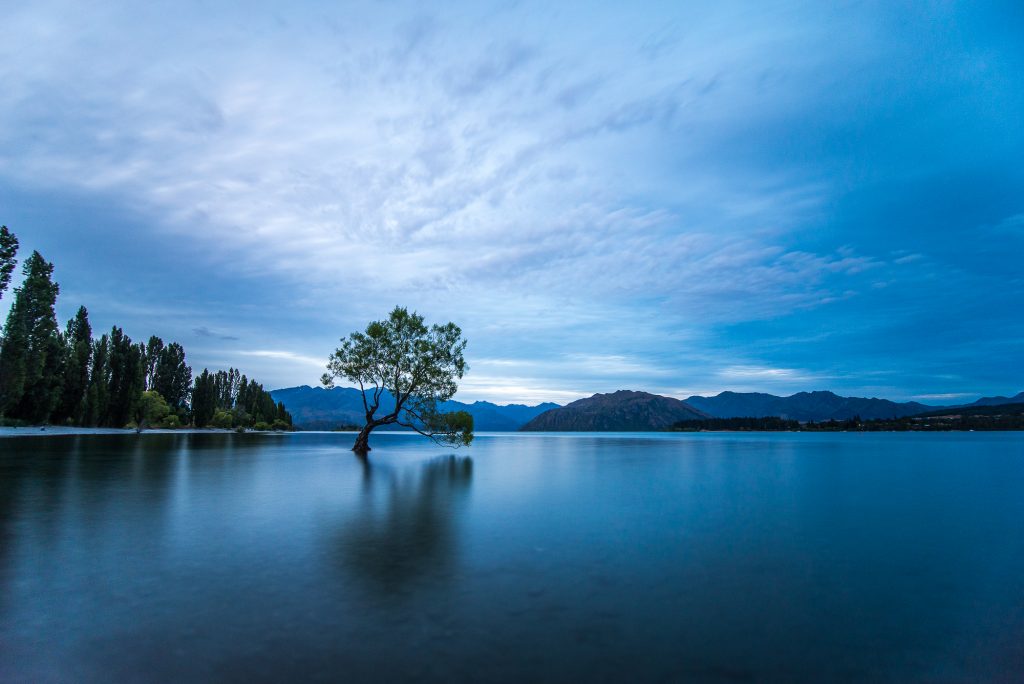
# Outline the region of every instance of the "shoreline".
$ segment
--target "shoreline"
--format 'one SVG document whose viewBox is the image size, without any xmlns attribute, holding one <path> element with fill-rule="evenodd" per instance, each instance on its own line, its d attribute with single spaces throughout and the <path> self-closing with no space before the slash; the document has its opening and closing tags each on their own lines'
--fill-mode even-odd
<svg viewBox="0 0 1024 684">
<path fill-rule="evenodd" d="M 133 428 L 68 427 L 64 426 L 24 426 L 22 427 L 0 427 L 0 438 L 7 437 L 99 435 L 172 434 L 237 434 L 236 429 L 220 428 L 177 428 L 173 429 L 159 428 L 146 429 L 140 432 Z M 289 434 L 284 431 L 246 429 L 244 433 L 273 434 Z"/>
<path fill-rule="evenodd" d="M 664 435 L 755 434 L 759 435 L 774 434 L 831 434 L 844 433 L 848 434 L 943 433 L 999 432 L 1024 432 L 1019 429 L 990 429 L 886 430 L 669 430 L 647 431 L 482 431 L 479 436 L 499 435 L 514 436 L 549 435 L 590 435 L 613 436 L 617 435 L 646 436 Z M 356 434 L 356 431 L 338 431 L 299 430 L 285 431 L 247 429 L 244 433 L 238 433 L 235 429 L 217 428 L 146 429 L 141 433 L 129 428 L 104 428 L 45 426 L 25 427 L 0 427 L 0 439 L 18 437 L 167 434 L 343 434 Z M 415 435 L 415 433 L 399 430 L 379 430 L 381 434 Z"/>
</svg>

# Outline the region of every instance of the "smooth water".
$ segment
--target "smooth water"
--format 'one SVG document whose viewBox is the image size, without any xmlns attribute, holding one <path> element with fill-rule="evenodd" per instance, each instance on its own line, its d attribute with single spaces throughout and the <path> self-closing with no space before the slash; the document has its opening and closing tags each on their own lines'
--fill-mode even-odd
<svg viewBox="0 0 1024 684">
<path fill-rule="evenodd" d="M 349 453 L 352 434 L 171 434 L 0 438 L 0 682 L 259 681 L 1024 681 L 1024 433 L 910 434 L 829 434 L 479 435 L 471 448 L 452 453 L 407 434 L 375 434 L 368 464 Z"/>
</svg>

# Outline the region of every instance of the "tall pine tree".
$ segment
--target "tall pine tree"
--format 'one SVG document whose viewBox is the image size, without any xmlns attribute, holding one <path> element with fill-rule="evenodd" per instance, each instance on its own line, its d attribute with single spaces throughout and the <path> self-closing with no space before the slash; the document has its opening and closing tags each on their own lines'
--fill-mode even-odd
<svg viewBox="0 0 1024 684">
<path fill-rule="evenodd" d="M 198 428 L 205 427 L 209 424 L 217 408 L 217 391 L 214 375 L 209 373 L 208 369 L 204 369 L 202 373 L 195 378 L 192 394 L 192 414 L 194 426 Z"/>
<path fill-rule="evenodd" d="M 164 344 L 161 338 L 155 336 L 151 336 L 146 346 L 146 356 L 145 361 L 146 371 L 146 389 L 151 390 L 155 388 L 156 378 L 156 367 L 161 353 L 164 349 Z"/>
<path fill-rule="evenodd" d="M 52 280 L 53 266 L 37 252 L 33 252 L 23 265 L 24 281 L 15 291 L 15 297 L 4 330 L 4 342 L 0 352 L 0 412 L 5 416 L 38 423 L 47 421 L 59 398 L 61 387 L 61 347 L 54 307 L 59 288 Z"/>
<path fill-rule="evenodd" d="M 85 419 L 86 405 L 86 397 L 89 386 L 90 364 L 93 348 L 90 325 L 86 308 L 81 306 L 75 317 L 68 322 L 64 336 L 64 369 L 63 386 L 60 403 L 54 417 L 59 422 L 69 420 L 76 424 L 82 424 Z"/>
<path fill-rule="evenodd" d="M 6 290 L 10 282 L 16 263 L 16 256 L 19 244 L 16 236 L 8 230 L 7 226 L 0 226 L 0 299 Z"/>
<path fill-rule="evenodd" d="M 145 344 L 133 344 L 131 338 L 124 334 L 123 330 L 115 326 L 110 334 L 110 369 L 109 398 L 106 417 L 103 423 L 111 427 L 124 427 L 132 418 L 136 404 L 139 400 L 144 389 L 145 375 L 144 361 L 145 357 Z"/>
<path fill-rule="evenodd" d="M 85 410 L 81 424 L 88 426 L 98 426 L 104 423 L 107 413 L 109 401 L 110 370 L 109 355 L 110 349 L 109 338 L 105 333 L 100 339 L 93 342 L 92 347 L 92 359 L 87 392 Z"/>
<path fill-rule="evenodd" d="M 154 381 L 150 388 L 153 389 L 163 397 L 172 410 L 183 409 L 187 407 L 192 383 L 192 371 L 185 361 L 185 352 L 182 346 L 173 341 L 159 352 L 154 369 Z"/>
</svg>

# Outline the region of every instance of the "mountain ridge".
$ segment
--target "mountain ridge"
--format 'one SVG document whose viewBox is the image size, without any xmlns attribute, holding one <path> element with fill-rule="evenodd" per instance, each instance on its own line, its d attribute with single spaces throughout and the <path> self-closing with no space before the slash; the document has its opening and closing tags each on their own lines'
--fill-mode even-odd
<svg viewBox="0 0 1024 684">
<path fill-rule="evenodd" d="M 305 430 L 328 430 L 347 425 L 362 425 L 365 419 L 364 410 L 359 390 L 351 387 L 337 387 L 329 389 L 302 385 L 270 391 L 274 400 L 285 404 L 292 416 L 294 425 Z M 514 431 L 536 415 L 559 405 L 551 402 L 546 402 L 533 406 L 522 404 L 501 405 L 483 401 L 468 403 L 453 400 L 439 404 L 441 411 L 468 411 L 474 418 L 474 430 L 479 431 Z M 381 400 L 381 406 L 386 408 L 394 398 L 386 391 Z"/>
<path fill-rule="evenodd" d="M 593 430 L 652 430 L 670 416 L 682 416 L 670 422 L 703 418 L 747 418 L 776 417 L 804 422 L 812 421 L 845 420 L 858 417 L 864 420 L 900 418 L 930 412 L 970 407 L 991 406 L 1024 402 L 1024 391 L 1012 397 L 997 396 L 983 397 L 971 403 L 948 406 L 929 405 L 916 402 L 899 402 L 873 397 L 845 397 L 829 391 L 800 392 L 787 396 L 756 392 L 747 393 L 727 391 L 709 397 L 694 395 L 684 400 L 651 393 L 620 390 L 612 393 L 599 393 L 564 406 L 549 401 L 535 405 L 517 404 L 502 405 L 487 401 L 461 402 L 453 400 L 438 406 L 443 411 L 465 410 L 474 416 L 474 426 L 477 431 L 556 430 L 583 430 L 585 425 L 594 425 Z M 270 391 L 275 401 L 283 402 L 292 415 L 294 424 L 302 429 L 334 429 L 342 425 L 361 425 L 365 417 L 359 390 L 354 388 L 326 388 L 302 385 Z M 661 408 L 613 407 L 607 398 L 617 396 L 620 403 L 629 399 L 653 402 Z M 569 412 L 539 420 L 545 413 L 575 407 Z M 392 396 L 387 393 L 381 404 L 386 407 Z M 581 408 L 589 417 L 579 414 Z"/>
<path fill-rule="evenodd" d="M 725 391 L 711 397 L 691 396 L 684 401 L 716 418 L 761 417 L 776 417 L 801 421 L 844 420 L 856 417 L 866 419 L 903 417 L 941 408 L 916 402 L 895 402 L 886 399 L 855 397 L 843 397 L 832 392 L 819 390 L 810 392 L 801 392 L 788 396 L 780 396 L 763 393 L 742 393 Z"/>
<path fill-rule="evenodd" d="M 991 406 L 1010 404 L 1024 403 L 1024 390 L 1013 397 L 997 396 L 987 397 L 983 397 L 971 403 L 960 405 L 966 407 Z"/>
<path fill-rule="evenodd" d="M 612 393 L 598 394 L 572 402 L 566 406 L 547 410 L 520 427 L 520 431 L 651 431 L 662 430 L 681 420 L 705 418 L 710 416 L 678 399 L 642 392 L 627 390 L 620 390 Z"/>
</svg>

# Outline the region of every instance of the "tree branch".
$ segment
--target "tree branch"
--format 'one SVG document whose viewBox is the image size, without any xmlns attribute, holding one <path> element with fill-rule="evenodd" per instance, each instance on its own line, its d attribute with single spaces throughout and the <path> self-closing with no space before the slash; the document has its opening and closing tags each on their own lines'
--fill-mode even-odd
<svg viewBox="0 0 1024 684">
<path fill-rule="evenodd" d="M 404 422 L 396 420 L 395 423 L 404 427 L 411 429 L 421 435 L 430 439 L 436 444 L 440 446 L 449 446 L 453 448 L 457 448 L 461 445 L 447 442 L 439 437 L 449 434 L 444 432 L 426 432 L 422 430 L 414 424 Z"/>
<path fill-rule="evenodd" d="M 365 411 L 368 416 L 373 414 L 370 410 L 366 399 L 364 386 L 362 381 L 360 378 L 357 383 L 359 383 L 361 396 Z"/>
</svg>

